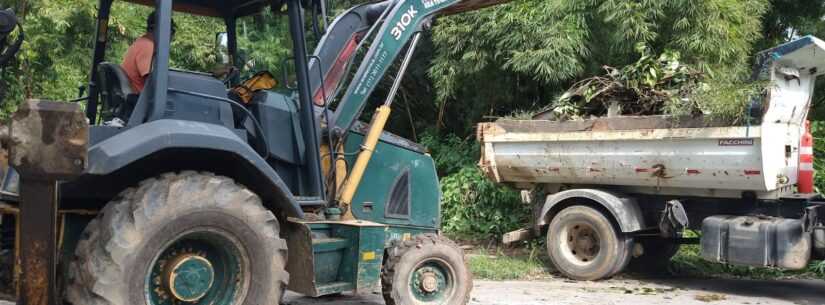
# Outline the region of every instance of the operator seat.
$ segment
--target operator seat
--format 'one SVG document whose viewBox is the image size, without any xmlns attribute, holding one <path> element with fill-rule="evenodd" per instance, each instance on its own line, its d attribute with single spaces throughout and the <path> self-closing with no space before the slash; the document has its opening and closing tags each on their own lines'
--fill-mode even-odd
<svg viewBox="0 0 825 305">
<path fill-rule="evenodd" d="M 128 117 L 138 98 L 138 94 L 133 91 L 127 76 L 125 72 L 120 65 L 108 62 L 103 62 L 98 65 L 98 80 L 101 89 L 100 91 L 104 112 L 104 120 L 112 119 L 114 117 L 124 119 Z"/>
</svg>

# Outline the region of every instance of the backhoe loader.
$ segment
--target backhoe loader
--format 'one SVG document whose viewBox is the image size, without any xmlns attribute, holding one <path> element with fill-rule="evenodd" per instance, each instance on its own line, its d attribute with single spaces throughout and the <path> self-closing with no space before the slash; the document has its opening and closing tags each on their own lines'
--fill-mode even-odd
<svg viewBox="0 0 825 305">
<path fill-rule="evenodd" d="M 259 305 L 279 303 L 287 289 L 314 297 L 352 291 L 362 293 L 382 292 L 387 304 L 467 304 L 473 281 L 460 247 L 440 234 L 440 190 L 433 161 L 421 145 L 384 131 L 394 97 L 419 40 L 436 17 L 497 4 L 501 0 L 390 0 L 358 5 L 341 13 L 325 28 L 313 53 L 307 52 L 307 15 L 313 19 L 326 10 L 324 1 L 278 0 L 123 0 L 155 8 L 153 68 L 141 93 L 132 92 L 121 66 L 105 62 L 112 0 L 99 0 L 89 82 L 84 96 L 68 103 L 30 100 L 21 106 L 1 139 L 10 152 L 11 168 L 5 173 L 0 200 L 2 247 L 14 253 L 15 290 L 19 305 L 164 305 L 168 304 Z M 170 43 L 173 13 L 217 17 L 227 26 L 223 36 L 231 65 L 239 68 L 238 19 L 269 9 L 287 15 L 296 85 L 246 92 L 248 101 L 229 94 L 236 75 L 220 79 L 209 74 L 170 68 Z M 401 62 L 391 90 L 368 124 L 359 120 L 369 97 L 392 65 Z"/>
</svg>

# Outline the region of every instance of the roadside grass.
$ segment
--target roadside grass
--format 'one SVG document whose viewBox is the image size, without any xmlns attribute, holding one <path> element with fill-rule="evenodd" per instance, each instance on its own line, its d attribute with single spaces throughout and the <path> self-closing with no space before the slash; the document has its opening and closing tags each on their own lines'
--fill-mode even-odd
<svg viewBox="0 0 825 305">
<path fill-rule="evenodd" d="M 537 242 L 530 242 L 511 249 L 494 246 L 481 247 L 477 245 L 473 250 L 468 251 L 468 264 L 475 278 L 489 280 L 532 280 L 552 278 L 555 271 L 550 268 L 544 245 Z M 671 260 L 667 272 L 670 276 L 691 277 L 741 278 L 760 279 L 785 279 L 792 278 L 815 279 L 825 279 L 825 261 L 812 262 L 805 270 L 785 270 L 777 268 L 769 268 L 738 266 L 729 265 L 707 261 L 701 258 L 699 245 L 683 245 L 680 250 Z M 644 274 L 624 273 L 630 277 L 639 276 Z M 696 237 L 695 233 L 689 232 L 687 237 Z M 463 244 L 467 243 L 466 239 Z"/>
<path fill-rule="evenodd" d="M 807 278 L 816 278 L 825 279 L 825 261 L 813 261 L 806 269 L 800 270 L 787 270 L 776 268 L 737 266 L 711 262 L 705 260 L 701 257 L 699 245 L 683 245 L 678 253 L 672 259 L 669 268 L 669 272 L 674 275 L 685 276 L 716 277 L 748 278 L 757 279 Z M 685 237 L 699 237 L 698 233 L 691 231 L 687 231 Z"/>
<path fill-rule="evenodd" d="M 473 251 L 468 254 L 468 263 L 471 271 L 475 279 L 494 280 L 528 280 L 546 278 L 551 277 L 547 263 L 542 256 L 541 251 L 537 248 L 529 246 L 525 248 L 506 249 L 498 248 L 491 250 L 477 250 Z"/>
</svg>

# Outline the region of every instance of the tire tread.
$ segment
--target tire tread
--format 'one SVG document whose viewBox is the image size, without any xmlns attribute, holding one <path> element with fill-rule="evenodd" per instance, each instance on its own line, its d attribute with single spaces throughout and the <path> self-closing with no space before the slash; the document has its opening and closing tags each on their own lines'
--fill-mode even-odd
<svg viewBox="0 0 825 305">
<path fill-rule="evenodd" d="M 417 248 L 421 248 L 427 245 L 443 245 L 452 248 L 464 257 L 463 250 L 453 241 L 443 236 L 433 233 L 417 234 L 408 240 L 393 240 L 390 244 L 385 257 L 385 262 L 382 269 L 381 276 L 382 294 L 386 305 L 412 305 L 410 304 L 403 304 L 396 301 L 402 299 L 393 288 L 393 280 L 397 271 L 396 268 L 405 254 L 411 250 Z M 472 277 L 470 274 L 469 278 L 470 282 L 466 287 L 463 300 L 458 303 L 447 305 L 463 305 L 468 303 L 470 298 L 470 291 L 472 288 Z M 468 269 L 465 259 L 463 268 Z"/>
<path fill-rule="evenodd" d="M 153 225 L 153 220 L 158 219 L 163 214 L 177 215 L 180 211 L 202 208 L 206 205 L 213 204 L 217 207 L 233 204 L 241 204 L 242 214 L 251 216 L 247 222 L 251 226 L 257 226 L 256 231 L 266 233 L 271 239 L 270 245 L 275 248 L 280 257 L 273 259 L 273 263 L 282 267 L 286 266 L 287 250 L 285 241 L 278 236 L 279 226 L 277 219 L 272 212 L 264 208 L 258 196 L 230 178 L 207 172 L 184 171 L 179 173 L 166 173 L 157 178 L 150 178 L 140 182 L 136 187 L 124 190 L 104 207 L 99 216 L 87 225 L 76 248 L 74 258 L 69 264 L 68 283 L 66 291 L 66 299 L 74 305 L 131 305 L 119 279 L 123 279 L 125 273 L 134 272 L 121 265 L 125 258 L 136 252 L 144 232 Z M 276 277 L 282 289 L 272 289 L 279 301 L 288 282 L 288 274 L 284 271 Z M 245 196 L 245 200 L 235 201 L 237 196 Z M 196 200 L 209 197 L 215 198 L 211 200 Z M 181 201 L 175 198 L 188 198 Z"/>
</svg>

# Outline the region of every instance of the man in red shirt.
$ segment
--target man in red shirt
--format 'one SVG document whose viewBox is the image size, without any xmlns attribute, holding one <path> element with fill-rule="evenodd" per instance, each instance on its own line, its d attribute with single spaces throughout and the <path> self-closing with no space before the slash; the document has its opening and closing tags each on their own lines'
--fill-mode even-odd
<svg viewBox="0 0 825 305">
<path fill-rule="evenodd" d="M 147 28 L 144 34 L 132 43 L 125 55 L 121 65 L 125 72 L 129 80 L 131 87 L 135 93 L 140 93 L 143 89 L 147 78 L 151 71 L 151 67 L 154 51 L 154 39 L 153 32 L 155 27 L 156 17 L 155 11 L 147 17 Z M 172 20 L 172 38 L 174 36 L 176 26 Z"/>
</svg>

